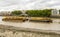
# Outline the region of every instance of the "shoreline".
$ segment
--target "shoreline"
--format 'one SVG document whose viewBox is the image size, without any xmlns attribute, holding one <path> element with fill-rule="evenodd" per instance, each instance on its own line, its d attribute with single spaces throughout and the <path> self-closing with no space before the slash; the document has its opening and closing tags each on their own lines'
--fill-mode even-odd
<svg viewBox="0 0 60 37">
<path fill-rule="evenodd" d="M 60 35 L 60 31 L 50 30 L 43 30 L 39 29 L 29 28 L 17 27 L 5 25 L 0 25 L 0 29 L 8 30 L 15 31 L 19 31 L 28 32 L 39 33 L 47 34 L 54 35 Z"/>
<path fill-rule="evenodd" d="M 41 17 L 44 18 L 51 18 L 56 19 L 60 19 L 60 17 Z M 11 16 L 14 17 L 25 17 L 23 16 Z M 1 16 L 4 17 L 12 17 L 10 16 Z M 39 18 L 40 18 L 40 17 L 39 16 Z"/>
</svg>

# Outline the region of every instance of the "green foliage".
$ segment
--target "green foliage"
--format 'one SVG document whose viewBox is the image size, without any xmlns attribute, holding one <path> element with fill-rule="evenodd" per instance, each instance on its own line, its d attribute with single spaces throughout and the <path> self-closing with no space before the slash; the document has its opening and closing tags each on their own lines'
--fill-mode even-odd
<svg viewBox="0 0 60 37">
<path fill-rule="evenodd" d="M 60 14 L 60 9 L 59 12 Z"/>
<path fill-rule="evenodd" d="M 11 14 L 14 15 L 19 15 L 23 13 L 19 10 L 14 10 L 14 12 L 13 10 Z"/>
<path fill-rule="evenodd" d="M 46 9 L 42 10 L 28 10 L 27 9 L 26 14 L 28 14 L 28 16 L 37 17 L 49 17 L 51 14 L 51 9 Z"/>
</svg>

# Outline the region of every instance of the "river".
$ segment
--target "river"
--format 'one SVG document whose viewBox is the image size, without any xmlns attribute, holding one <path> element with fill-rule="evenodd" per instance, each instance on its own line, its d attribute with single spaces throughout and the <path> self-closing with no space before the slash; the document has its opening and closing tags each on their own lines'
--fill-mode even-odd
<svg viewBox="0 0 60 37">
<path fill-rule="evenodd" d="M 0 29 L 0 37 L 60 37 L 60 31 L 59 30 L 60 30 L 60 19 L 52 19 L 53 20 L 53 23 L 42 23 L 42 22 L 29 22 L 29 21 L 25 21 L 25 22 L 17 22 L 17 21 L 12 22 L 12 21 L 2 21 L 2 19 L 4 17 L 0 16 L 0 25 L 8 25 L 8 26 L 15 26 L 13 28 L 11 27 L 11 28 L 9 27 L 9 28 L 8 27 L 5 27 L 3 26 L 3 28 Z M 36 33 L 36 32 L 33 32 L 34 29 L 40 31 Z M 19 30 L 19 29 L 21 29 L 21 28 L 25 30 L 26 29 L 26 31 L 21 31 L 21 30 Z M 18 30 L 15 30 L 13 28 L 17 27 L 16 29 L 18 29 Z M 53 31 L 52 34 L 51 31 L 48 30 L 52 30 Z M 9 28 L 14 30 L 9 30 Z M 30 29 L 30 31 L 27 31 L 28 30 Z M 31 33 L 30 31 L 32 31 Z M 21 27 L 19 28 L 19 27 Z M 29 28 L 27 29 L 27 28 Z M 41 32 L 43 32 L 41 33 Z M 1 27 L 1 26 L 0 26 Z M 19 30 L 19 31 L 18 30 Z M 43 30 L 43 31 L 42 31 Z M 46 31 L 45 31 L 46 30 Z M 27 31 L 27 32 L 26 31 Z M 47 32 L 47 33 L 46 33 Z M 49 33 L 50 32 L 50 33 Z M 51 33 L 51 34 L 50 33 Z M 56 34 L 55 34 L 56 33 Z"/>
<path fill-rule="evenodd" d="M 11 22 L 7 21 L 2 21 L 2 18 L 4 17 L 0 16 L 0 24 L 5 25 L 11 26 L 18 27 L 31 28 L 37 29 L 48 30 L 60 30 L 60 19 L 52 19 L 53 21 L 53 23 L 47 23 L 35 22 L 28 22 L 30 21 L 22 22 L 13 22 L 9 21 Z"/>
</svg>

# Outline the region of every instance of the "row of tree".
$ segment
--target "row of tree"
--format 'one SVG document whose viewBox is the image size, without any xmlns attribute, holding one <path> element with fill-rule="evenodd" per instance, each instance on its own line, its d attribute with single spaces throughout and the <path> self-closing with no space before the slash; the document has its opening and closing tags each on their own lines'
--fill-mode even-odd
<svg viewBox="0 0 60 37">
<path fill-rule="evenodd" d="M 43 10 L 26 10 L 26 12 L 25 12 L 28 16 L 35 17 L 49 17 L 51 14 L 51 9 L 45 9 Z M 12 15 L 19 15 L 23 13 L 19 10 L 14 10 L 16 11 L 12 11 Z"/>
<path fill-rule="evenodd" d="M 15 10 L 13 11 L 12 11 L 11 15 L 18 16 L 23 13 L 19 10 Z"/>
<path fill-rule="evenodd" d="M 26 11 L 26 14 L 30 15 L 28 16 L 37 17 L 49 17 L 51 14 L 51 10 L 46 9 L 44 10 L 30 10 Z"/>
</svg>

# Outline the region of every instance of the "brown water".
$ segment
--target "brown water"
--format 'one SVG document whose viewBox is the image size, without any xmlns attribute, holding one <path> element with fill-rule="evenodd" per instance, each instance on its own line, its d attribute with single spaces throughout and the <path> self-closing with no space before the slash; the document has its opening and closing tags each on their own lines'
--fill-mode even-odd
<svg viewBox="0 0 60 37">
<path fill-rule="evenodd" d="M 53 21 L 53 23 L 47 23 L 35 22 L 28 22 L 30 21 L 23 22 L 19 22 L 15 21 L 13 22 L 9 21 L 11 22 L 7 21 L 2 21 L 2 18 L 4 17 L 0 17 L 0 24 L 12 26 L 18 27 L 31 28 L 37 29 L 50 30 L 60 30 L 60 19 L 52 19 Z"/>
<path fill-rule="evenodd" d="M 25 22 L 21 22 L 13 21 L 15 22 L 9 21 L 11 22 L 7 21 L 2 21 L 2 18 L 4 17 L 0 17 L 0 24 L 5 25 L 17 27 L 28 28 L 38 29 L 45 30 L 55 30 L 59 31 L 60 29 L 60 19 L 52 19 L 53 21 L 53 23 L 47 23 L 35 22 L 31 22 L 27 21 Z M 33 32 L 29 32 L 21 31 L 17 31 L 13 30 L 15 31 L 10 30 L 0 29 L 0 37 L 60 37 L 60 34 L 52 34 L 54 33 L 50 34 L 44 33 L 45 32 L 42 33 L 38 32 L 40 33 Z M 57 33 L 58 33 L 58 32 L 57 31 Z"/>
</svg>

